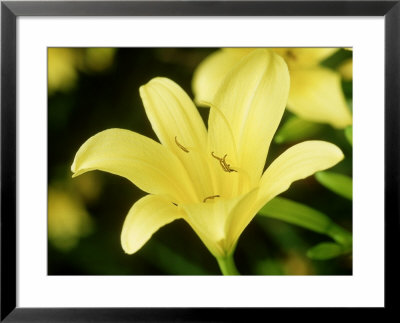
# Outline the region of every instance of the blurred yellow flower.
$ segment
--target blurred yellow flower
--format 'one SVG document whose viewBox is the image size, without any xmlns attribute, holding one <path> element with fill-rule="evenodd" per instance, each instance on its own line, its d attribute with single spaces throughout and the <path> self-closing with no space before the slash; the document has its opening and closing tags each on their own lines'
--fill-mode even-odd
<svg viewBox="0 0 400 323">
<path fill-rule="evenodd" d="M 352 80 L 353 78 L 353 60 L 351 59 L 347 59 L 338 67 L 340 68 L 338 68 L 341 75 L 344 80 Z"/>
<path fill-rule="evenodd" d="M 125 220 L 121 235 L 122 247 L 126 253 L 131 254 L 139 250 L 160 227 L 177 219 L 184 219 L 194 230 L 221 265 L 231 257 L 240 235 L 261 207 L 277 195 L 288 189 L 291 183 L 334 165 L 344 158 L 341 150 L 331 143 L 320 141 L 307 141 L 291 147 L 281 155 L 263 172 L 270 143 L 283 115 L 289 91 L 289 75 L 287 65 L 281 57 L 269 50 L 261 49 L 254 51 L 233 68 L 215 94 L 210 111 L 207 130 L 197 109 L 187 94 L 174 82 L 165 78 L 155 78 L 140 88 L 140 94 L 148 117 L 161 144 L 137 133 L 121 129 L 110 129 L 99 133 L 88 139 L 80 148 L 71 167 L 74 177 L 92 170 L 102 170 L 127 178 L 141 189 L 149 194 L 137 201 L 130 210 Z"/>
<path fill-rule="evenodd" d="M 273 50 L 284 58 L 289 67 L 291 84 L 289 96 L 287 104 L 288 109 L 301 118 L 310 121 L 329 124 L 336 128 L 344 128 L 352 123 L 352 117 L 347 105 L 342 91 L 341 84 L 340 74 L 318 64 L 337 50 L 337 48 L 274 48 Z M 225 48 L 215 52 L 209 56 L 200 64 L 195 73 L 193 80 L 193 89 L 195 96 L 195 101 L 201 105 L 207 105 L 203 102 L 213 102 L 214 96 L 217 90 L 225 76 L 240 60 L 255 49 L 250 48 Z"/>
<path fill-rule="evenodd" d="M 91 70 L 96 71 L 101 71 L 105 70 L 109 68 L 113 62 L 113 60 L 115 53 L 115 48 L 87 48 L 86 50 L 85 61 L 86 67 Z"/>
<path fill-rule="evenodd" d="M 48 237 L 53 246 L 63 251 L 67 251 L 75 247 L 79 241 L 80 238 L 86 236 L 92 232 L 93 227 L 93 223 L 89 215 L 82 204 L 65 190 L 51 186 L 50 185 L 48 193 Z"/>
<path fill-rule="evenodd" d="M 74 84 L 76 80 L 77 76 L 76 66 L 77 62 L 77 58 L 76 54 L 77 52 L 68 48 L 48 48 L 48 88 L 50 93 L 56 90 L 67 90 L 71 88 Z"/>
<path fill-rule="evenodd" d="M 48 89 L 50 94 L 57 90 L 66 91 L 71 89 L 75 85 L 79 70 L 99 72 L 107 69 L 112 65 L 115 53 L 115 48 L 55 48 L 48 48 Z"/>
</svg>

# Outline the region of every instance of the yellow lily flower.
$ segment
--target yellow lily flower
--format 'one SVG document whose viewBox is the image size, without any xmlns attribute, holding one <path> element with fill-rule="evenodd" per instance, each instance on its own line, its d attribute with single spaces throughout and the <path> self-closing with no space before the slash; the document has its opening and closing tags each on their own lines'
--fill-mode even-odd
<svg viewBox="0 0 400 323">
<path fill-rule="evenodd" d="M 142 247 L 159 228 L 177 219 L 184 219 L 193 229 L 213 255 L 217 258 L 222 269 L 231 257 L 240 235 L 259 210 L 271 199 L 289 188 L 292 182 L 309 176 L 316 172 L 330 167 L 342 160 L 343 154 L 340 149 L 331 143 L 320 141 L 307 141 L 291 147 L 281 155 L 263 172 L 269 146 L 283 114 L 289 90 L 289 76 L 287 66 L 281 57 L 269 50 L 259 49 L 244 58 L 228 75 L 216 94 L 210 112 L 207 130 L 195 105 L 186 93 L 174 82 L 166 78 L 156 77 L 140 88 L 140 94 L 148 117 L 161 144 L 132 131 L 120 129 L 109 129 L 94 135 L 83 144 L 77 153 L 71 168 L 75 176 L 97 169 L 125 177 L 149 194 L 137 201 L 130 210 L 125 220 L 121 235 L 122 248 L 126 253 L 133 254 Z"/>
<path fill-rule="evenodd" d="M 338 48 L 274 48 L 273 50 L 284 58 L 289 67 L 291 83 L 289 96 L 287 104 L 287 108 L 292 112 L 301 118 L 310 121 L 329 124 L 336 128 L 344 128 L 352 124 L 352 116 L 346 104 L 346 101 L 341 88 L 341 81 L 340 74 L 318 64 L 335 52 Z M 193 90 L 195 94 L 195 101 L 202 106 L 204 102 L 212 102 L 216 91 L 227 73 L 245 56 L 254 50 L 250 48 L 225 48 L 215 52 L 209 56 L 200 64 L 195 73 L 193 80 Z"/>
</svg>

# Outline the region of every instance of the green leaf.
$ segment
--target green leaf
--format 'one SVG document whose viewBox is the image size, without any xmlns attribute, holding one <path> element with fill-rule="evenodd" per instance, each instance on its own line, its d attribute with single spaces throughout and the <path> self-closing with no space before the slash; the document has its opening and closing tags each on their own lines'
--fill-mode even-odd
<svg viewBox="0 0 400 323">
<path fill-rule="evenodd" d="M 338 243 L 348 248 L 352 246 L 352 237 L 350 233 L 334 223 L 328 216 L 321 212 L 303 204 L 280 197 L 276 197 L 266 204 L 259 212 L 260 215 L 281 220 L 289 223 L 294 224 L 313 231 L 330 236 L 333 239 Z"/>
<path fill-rule="evenodd" d="M 351 250 L 352 244 L 352 237 L 351 233 L 332 222 L 332 224 L 328 229 L 328 235 L 335 241 L 343 246 L 348 249 L 349 247 Z"/>
<path fill-rule="evenodd" d="M 303 120 L 294 116 L 288 119 L 278 131 L 274 138 L 275 142 L 279 144 L 281 143 L 298 141 L 310 138 L 321 130 L 322 125 L 315 123 Z"/>
<path fill-rule="evenodd" d="M 321 233 L 326 233 L 327 228 L 329 228 L 332 221 L 325 214 L 303 204 L 296 202 L 280 197 L 276 197 L 268 202 L 259 212 L 259 214 L 273 218 L 281 220 Z"/>
<path fill-rule="evenodd" d="M 315 173 L 315 177 L 318 182 L 325 187 L 330 190 L 341 196 L 346 198 L 352 201 L 352 178 L 342 174 L 331 172 L 325 171 Z"/>
<path fill-rule="evenodd" d="M 344 131 L 345 135 L 346 138 L 351 145 L 353 145 L 353 141 L 352 130 L 353 132 L 352 126 L 348 126 Z"/>
<path fill-rule="evenodd" d="M 337 257 L 345 253 L 350 250 L 346 250 L 343 246 L 336 243 L 330 242 L 323 242 L 309 249 L 307 253 L 307 256 L 312 259 L 319 260 L 325 260 Z"/>
</svg>

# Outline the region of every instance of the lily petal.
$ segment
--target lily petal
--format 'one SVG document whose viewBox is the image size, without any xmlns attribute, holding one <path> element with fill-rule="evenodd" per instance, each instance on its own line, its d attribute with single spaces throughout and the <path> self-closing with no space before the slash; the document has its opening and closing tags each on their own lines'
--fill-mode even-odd
<svg viewBox="0 0 400 323">
<path fill-rule="evenodd" d="M 352 124 L 352 116 L 347 106 L 341 86 L 341 80 L 339 74 L 326 68 L 320 67 L 296 70 L 291 71 L 291 84 L 288 102 L 288 109 L 302 118 L 311 121 L 324 123 L 328 123 L 337 128 L 344 128 Z"/>
<path fill-rule="evenodd" d="M 287 66 L 283 59 L 278 55 L 269 50 L 257 49 L 245 57 L 229 72 L 215 96 L 214 102 L 216 109 L 211 108 L 209 122 L 209 140 L 211 148 L 215 153 L 221 155 L 228 154 L 232 159 L 232 165 L 241 169 L 252 170 L 249 175 L 251 184 L 255 185 L 262 172 L 271 140 L 281 120 L 287 100 L 289 89 L 289 74 Z M 232 145 L 230 144 L 232 136 L 234 136 Z"/>
<path fill-rule="evenodd" d="M 293 182 L 307 177 L 318 171 L 332 167 L 344 158 L 342 151 L 336 145 L 322 141 L 306 141 L 293 146 L 280 155 L 267 169 L 261 178 L 258 199 L 255 207 L 257 211 L 270 200 L 279 194 L 287 190 Z"/>
<path fill-rule="evenodd" d="M 158 196 L 151 195 L 147 195 L 136 202 L 129 211 L 123 225 L 121 236 L 121 242 L 123 250 L 128 254 L 132 254 L 139 250 L 151 237 L 159 228 L 177 219 L 182 218 L 183 214 L 182 210 L 174 205 L 170 202 Z"/>
<path fill-rule="evenodd" d="M 186 214 L 185 219 L 207 247 L 213 255 L 217 257 L 226 256 L 226 252 L 234 250 L 233 246 L 237 241 L 237 239 L 232 239 L 230 233 L 234 224 L 237 225 L 234 219 L 234 215 L 243 215 L 243 212 L 248 210 L 252 207 L 250 201 L 254 202 L 255 195 L 255 189 L 240 196 L 228 199 L 220 197 L 215 197 L 211 199 L 207 199 L 204 203 L 181 205 Z M 247 223 L 240 223 L 240 225 L 247 225 Z M 243 227 L 240 232 L 245 228 Z"/>
<path fill-rule="evenodd" d="M 169 148 L 173 151 L 181 150 L 175 141 L 175 137 L 182 141 L 184 145 L 198 149 L 205 149 L 207 141 L 207 132 L 203 121 L 196 107 L 190 98 L 181 87 L 171 80 L 166 78 L 158 77 L 153 79 L 145 85 L 140 87 L 140 93 L 146 112 L 151 124 L 161 143 Z"/>
<path fill-rule="evenodd" d="M 226 223 L 226 227 L 227 237 L 225 245 L 226 245 L 226 250 L 234 250 L 240 236 L 245 229 L 252 220 L 257 213 L 254 207 L 255 203 L 257 199 L 258 193 L 259 188 L 257 187 L 241 197 L 239 201 L 236 203 L 235 207 L 231 212 Z"/>
<path fill-rule="evenodd" d="M 204 105 L 204 102 L 208 102 L 212 103 L 216 92 L 226 75 L 243 57 L 249 53 L 252 49 L 240 48 L 224 48 L 219 50 L 218 50 L 210 55 L 200 63 L 195 72 L 193 77 L 192 84 L 193 91 L 195 95 L 195 102 L 199 105 Z"/>
<path fill-rule="evenodd" d="M 141 189 L 149 193 L 167 196 L 171 201 L 190 200 L 195 199 L 193 190 L 182 166 L 178 159 L 166 148 L 151 139 L 131 131 L 120 129 L 110 129 L 101 132 L 88 139 L 79 149 L 72 164 L 71 169 L 75 177 L 88 171 L 95 170 L 99 170 L 104 171 L 127 178 Z"/>
<path fill-rule="evenodd" d="M 274 51 L 281 55 L 285 60 L 288 64 L 290 69 L 295 69 L 311 67 L 316 66 L 322 61 L 330 56 L 339 49 L 337 48 L 274 48 Z"/>
<path fill-rule="evenodd" d="M 234 206 L 237 199 L 222 199 L 216 196 L 213 200 L 208 200 L 203 203 L 185 205 L 181 205 L 186 213 L 186 217 L 185 219 L 200 238 L 214 256 L 219 256 L 224 254 L 225 224 L 226 219 Z"/>
<path fill-rule="evenodd" d="M 147 115 L 155 132 L 163 145 L 169 148 L 181 161 L 195 188 L 199 202 L 212 190 L 210 177 L 213 177 L 207 164 L 203 159 L 207 154 L 207 133 L 205 125 L 196 107 L 192 101 L 182 88 L 172 81 L 166 78 L 157 77 L 153 79 L 148 83 L 140 88 L 140 92 Z"/>
</svg>

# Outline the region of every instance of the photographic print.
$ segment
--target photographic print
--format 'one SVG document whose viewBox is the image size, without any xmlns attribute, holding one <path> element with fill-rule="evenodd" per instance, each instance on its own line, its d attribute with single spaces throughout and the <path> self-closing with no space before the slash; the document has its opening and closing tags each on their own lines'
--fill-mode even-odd
<svg viewBox="0 0 400 323">
<path fill-rule="evenodd" d="M 352 71 L 353 48 L 99 48 L 49 47 L 47 51 L 48 89 L 48 275 L 352 275 Z"/>
</svg>

